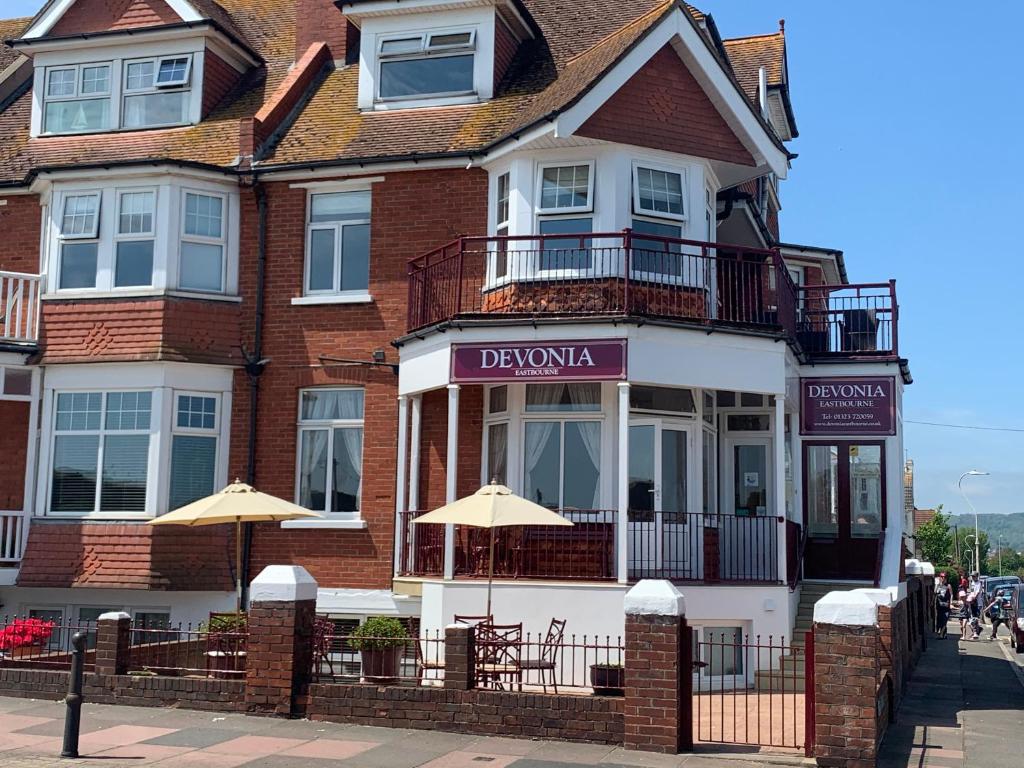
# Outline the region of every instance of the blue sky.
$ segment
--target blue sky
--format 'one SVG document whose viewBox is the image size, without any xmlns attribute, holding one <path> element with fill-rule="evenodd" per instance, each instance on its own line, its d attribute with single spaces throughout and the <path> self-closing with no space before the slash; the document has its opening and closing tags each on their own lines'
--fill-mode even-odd
<svg viewBox="0 0 1024 768">
<path fill-rule="evenodd" d="M 879 6 L 806 0 L 706 0 L 698 4 L 713 15 L 725 37 L 772 32 L 785 17 L 794 108 L 801 135 L 790 147 L 799 155 L 783 188 L 782 232 L 784 240 L 843 249 L 852 281 L 872 282 L 896 278 L 901 309 L 900 343 L 916 380 L 905 397 L 904 419 L 959 424 L 1024 428 L 1021 404 L 1024 346 L 1019 330 L 1022 241 L 1012 230 L 1024 207 L 1024 110 L 1019 105 L 1019 31 L 1024 25 L 1024 3 L 992 3 L 983 15 L 954 4 L 909 0 Z M 967 512 L 955 486 L 961 473 L 972 466 L 991 471 L 992 477 L 970 479 L 972 499 L 981 512 L 1024 512 L 1024 433 L 981 432 L 906 424 L 906 449 L 917 465 L 917 506 L 946 505 L 947 510 Z M 41 0 L 2 0 L 3 14 L 10 16 L 35 13 Z"/>
</svg>

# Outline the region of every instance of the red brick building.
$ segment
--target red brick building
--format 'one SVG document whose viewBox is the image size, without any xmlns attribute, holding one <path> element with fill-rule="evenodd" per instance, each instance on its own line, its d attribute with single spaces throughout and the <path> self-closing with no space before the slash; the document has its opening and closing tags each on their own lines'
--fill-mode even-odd
<svg viewBox="0 0 1024 768">
<path fill-rule="evenodd" d="M 896 582 L 901 555 L 901 397 L 910 374 L 898 348 L 898 308 L 892 283 L 850 285 L 841 251 L 784 243 L 779 231 L 780 187 L 792 159 L 784 143 L 796 136 L 783 33 L 724 40 L 710 17 L 676 2 L 525 0 L 218 0 L 59 0 L 32 18 L 0 22 L 6 44 L 0 52 L 0 434 L 0 597 L 7 611 L 85 620 L 116 607 L 143 621 L 195 621 L 233 604 L 233 532 L 148 528 L 146 521 L 239 479 L 323 513 L 321 521 L 256 526 L 246 534 L 244 580 L 269 563 L 301 563 L 319 582 L 318 610 L 346 619 L 381 613 L 417 618 L 432 628 L 482 603 L 480 541 L 468 530 L 414 531 L 412 514 L 469 493 L 492 476 L 574 521 L 569 533 L 510 531 L 498 540 L 498 601 L 540 631 L 556 599 L 577 632 L 621 633 L 621 599 L 629 582 L 653 575 L 687 583 L 688 617 L 693 627 L 791 635 L 800 578 Z"/>
</svg>

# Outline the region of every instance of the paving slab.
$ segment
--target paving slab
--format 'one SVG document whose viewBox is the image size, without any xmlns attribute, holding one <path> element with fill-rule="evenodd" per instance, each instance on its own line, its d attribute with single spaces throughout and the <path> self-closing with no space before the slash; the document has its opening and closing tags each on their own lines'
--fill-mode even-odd
<svg viewBox="0 0 1024 768">
<path fill-rule="evenodd" d="M 214 728 L 197 727 L 182 729 L 146 740 L 144 743 L 163 746 L 180 747 L 186 747 L 194 749 L 201 749 L 232 740 L 239 735 L 236 731 Z"/>
</svg>

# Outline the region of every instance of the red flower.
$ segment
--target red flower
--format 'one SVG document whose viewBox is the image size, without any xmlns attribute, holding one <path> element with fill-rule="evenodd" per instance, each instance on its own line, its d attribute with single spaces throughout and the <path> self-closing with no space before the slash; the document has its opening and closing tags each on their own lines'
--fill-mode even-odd
<svg viewBox="0 0 1024 768">
<path fill-rule="evenodd" d="M 0 630 L 0 650 L 9 650 L 26 646 L 42 645 L 50 639 L 55 626 L 54 622 L 44 620 L 36 618 L 16 619 L 10 624 Z"/>
</svg>

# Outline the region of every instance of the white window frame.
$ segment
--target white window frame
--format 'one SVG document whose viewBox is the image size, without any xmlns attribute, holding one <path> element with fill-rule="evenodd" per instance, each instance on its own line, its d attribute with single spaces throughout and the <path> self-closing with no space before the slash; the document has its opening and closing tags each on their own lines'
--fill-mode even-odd
<svg viewBox="0 0 1024 768">
<path fill-rule="evenodd" d="M 157 187 L 140 187 L 136 188 L 116 188 L 114 192 L 115 203 L 113 216 L 112 239 L 113 243 L 110 261 L 110 291 L 134 290 L 150 288 L 154 285 L 154 276 L 157 269 L 157 252 L 156 233 L 159 205 L 159 192 Z M 123 242 L 147 241 L 153 241 L 153 261 L 149 283 L 129 286 L 116 286 L 116 280 L 118 243 Z M 148 193 L 152 195 L 153 204 L 151 219 L 151 226 L 148 232 L 130 233 L 120 233 L 122 199 L 127 194 Z"/>
<path fill-rule="evenodd" d="M 346 527 L 365 527 L 362 516 L 365 475 L 366 431 L 365 427 L 366 415 L 366 388 L 357 386 L 318 386 L 298 389 L 298 404 L 295 452 L 295 471 L 294 494 L 295 504 L 301 504 L 302 448 L 302 433 L 308 431 L 326 431 L 328 435 L 327 471 L 325 479 L 325 509 L 315 511 L 323 515 L 324 520 L 296 521 L 291 524 L 282 522 L 282 527 L 329 527 L 330 523 L 347 523 L 354 524 Z M 333 473 L 330 469 L 332 463 L 334 448 L 333 434 L 335 429 L 358 428 L 363 431 L 363 441 L 360 459 L 360 483 L 356 510 L 336 512 L 327 510 L 333 491 Z M 326 419 L 322 420 L 304 419 L 302 415 L 302 400 L 305 391 L 356 390 L 363 392 L 363 419 Z"/>
<path fill-rule="evenodd" d="M 162 56 L 157 59 L 154 83 L 154 87 L 158 89 L 166 89 L 186 86 L 190 84 L 193 58 L 191 54 L 183 54 L 179 55 L 174 55 Z M 183 74 L 179 79 L 165 82 L 159 82 L 160 71 L 164 62 L 169 61 L 173 61 L 185 58 L 185 69 Z"/>
<path fill-rule="evenodd" d="M 676 222 L 688 222 L 689 209 L 687 168 L 643 160 L 633 160 L 632 165 L 631 177 L 633 214 L 641 218 L 670 220 Z M 643 208 L 640 201 L 639 172 L 641 168 L 680 176 L 682 214 L 677 214 L 647 209 Z"/>
<path fill-rule="evenodd" d="M 538 163 L 536 175 L 536 198 L 535 212 L 538 217 L 548 217 L 555 218 L 559 217 L 578 218 L 569 214 L 589 214 L 593 215 L 595 207 L 594 197 L 595 191 L 595 168 L 596 164 L 594 159 L 582 159 L 574 160 L 555 161 Z M 588 182 L 587 203 L 582 206 L 577 206 L 546 208 L 542 206 L 543 194 L 543 178 L 545 170 L 553 168 L 565 168 L 586 166 L 588 170 Z"/>
<path fill-rule="evenodd" d="M 182 53 L 182 54 L 153 57 L 126 58 L 122 61 L 120 91 L 119 97 L 120 115 L 118 128 L 122 130 L 146 130 L 154 128 L 162 128 L 190 124 L 192 84 L 190 80 L 192 71 L 193 53 Z M 128 97 L 157 94 L 164 92 L 179 92 L 185 94 L 186 113 L 185 120 L 166 123 L 156 123 L 129 127 L 124 124 L 127 111 L 126 104 Z M 185 74 L 182 82 L 158 84 L 160 67 L 163 61 L 187 58 Z M 133 89 L 128 86 L 129 66 L 136 64 L 151 63 L 153 64 L 153 85 Z"/>
<path fill-rule="evenodd" d="M 166 462 L 167 468 L 167 505 L 170 512 L 170 502 L 174 448 L 174 437 L 178 435 L 214 438 L 213 491 L 220 490 L 218 485 L 223 474 L 222 443 L 221 439 L 223 399 L 220 392 L 212 391 L 174 389 L 171 393 L 170 437 Z M 178 417 L 179 397 L 192 397 L 211 398 L 215 400 L 214 423 L 213 428 L 199 427 L 183 427 L 178 425 Z"/>
<path fill-rule="evenodd" d="M 444 28 L 422 32 L 397 32 L 379 35 L 374 52 L 376 61 L 374 68 L 375 78 L 374 101 L 385 104 L 412 101 L 442 99 L 454 97 L 473 96 L 477 94 L 476 81 L 477 58 L 481 53 L 477 45 L 477 28 L 463 27 Z M 382 96 L 380 92 L 384 64 L 388 62 L 418 60 L 439 57 L 450 57 L 456 55 L 469 55 L 473 57 L 472 68 L 474 84 L 470 90 L 451 91 L 393 96 Z M 391 54 L 382 52 L 384 47 L 389 42 L 419 39 L 418 50 L 410 50 Z M 467 33 L 471 36 L 468 43 L 431 46 L 432 38 L 442 36 Z"/>
<path fill-rule="evenodd" d="M 198 187 L 182 186 L 180 198 L 180 221 L 178 230 L 179 240 L 177 251 L 177 284 L 182 291 L 214 295 L 222 295 L 227 292 L 228 272 L 228 233 L 231 225 L 229 196 L 224 193 Z M 221 247 L 221 258 L 220 287 L 216 290 L 182 286 L 182 246 L 185 242 L 203 245 L 213 245 Z M 201 235 L 186 234 L 187 208 L 187 195 L 193 195 L 221 199 L 221 221 L 220 236 L 217 238 Z"/>
<path fill-rule="evenodd" d="M 368 279 L 366 288 L 341 290 L 340 283 L 343 256 L 342 245 L 343 229 L 347 226 L 372 225 L 373 194 L 371 187 L 361 188 L 344 187 L 336 189 L 311 189 L 307 191 L 305 215 L 305 248 L 302 284 L 302 297 L 331 297 L 348 298 L 359 301 L 370 301 L 369 288 L 369 269 L 372 263 L 372 230 L 370 234 L 370 253 L 368 253 Z M 313 197 L 320 195 L 345 194 L 348 193 L 367 193 L 370 197 L 370 209 L 365 219 L 328 222 L 311 222 L 312 215 Z M 311 251 L 313 231 L 330 230 L 334 232 L 334 259 L 331 288 L 311 290 L 309 284 L 311 261 Z"/>
<path fill-rule="evenodd" d="M 21 366 L 11 365 L 13 366 L 0 365 L 0 401 L 13 401 L 32 402 L 34 399 L 32 392 L 36 386 L 32 376 L 32 369 Z M 30 392 L 26 395 L 9 394 L 5 393 L 7 372 L 9 370 L 17 370 L 29 373 Z"/>
<path fill-rule="evenodd" d="M 158 480 L 159 468 L 153 466 L 153 442 L 159 435 L 160 410 L 161 404 L 158 391 L 151 388 L 113 385 L 105 388 L 94 387 L 78 390 L 62 388 L 53 390 L 48 436 L 48 450 L 49 460 L 45 477 L 46 497 L 45 513 L 47 517 L 81 519 L 98 518 L 131 519 L 151 516 L 146 510 L 153 493 L 153 486 Z M 101 510 L 102 480 L 105 439 L 107 435 L 128 436 L 146 435 L 149 439 L 147 451 L 146 486 L 144 509 L 140 511 L 111 511 Z M 96 472 L 96 486 L 91 510 L 73 511 L 56 511 L 52 509 L 52 496 L 56 440 L 58 436 L 76 436 L 90 436 L 95 434 L 98 438 Z M 148 429 L 107 429 L 106 422 L 108 394 L 123 393 L 150 393 L 150 423 Z M 94 430 L 57 430 L 58 400 L 60 394 L 96 394 L 100 394 L 99 428 Z"/>
<path fill-rule="evenodd" d="M 694 689 L 707 690 L 709 685 L 714 689 L 720 687 L 725 690 L 745 687 L 753 680 L 756 670 L 750 667 L 756 666 L 757 658 L 751 665 L 751 656 L 756 656 L 756 651 L 753 647 L 757 641 L 751 636 L 751 622 L 747 620 L 714 619 L 709 621 L 690 624 L 689 629 L 697 634 L 697 642 L 703 643 L 704 630 L 712 631 L 713 642 L 720 642 L 715 639 L 715 631 L 739 629 L 743 670 L 738 674 L 729 674 L 713 675 L 706 671 L 711 667 L 710 661 L 706 662 L 707 666 L 695 667 L 692 673 Z"/>
<path fill-rule="evenodd" d="M 61 240 L 99 240 L 103 205 L 102 206 L 103 190 L 99 189 L 90 189 L 86 190 L 70 190 L 63 195 L 58 216 L 59 226 L 59 236 Z M 69 198 L 87 198 L 93 196 L 96 200 L 96 208 L 92 230 L 80 233 L 74 233 L 68 234 L 63 232 L 63 225 L 66 214 L 66 208 Z"/>
<path fill-rule="evenodd" d="M 41 95 L 40 135 L 80 135 L 104 132 L 110 127 L 78 131 L 56 132 L 46 130 L 45 119 L 47 104 L 77 101 L 88 101 L 106 99 L 110 102 L 108 106 L 108 117 L 112 119 L 114 112 L 114 79 L 116 75 L 115 61 L 110 60 L 100 60 L 87 62 L 54 65 L 43 67 Z M 106 92 L 82 93 L 83 69 L 102 66 L 108 67 L 107 87 Z M 74 93 L 70 95 L 51 96 L 49 92 L 50 74 L 59 71 L 75 71 Z"/>
</svg>

